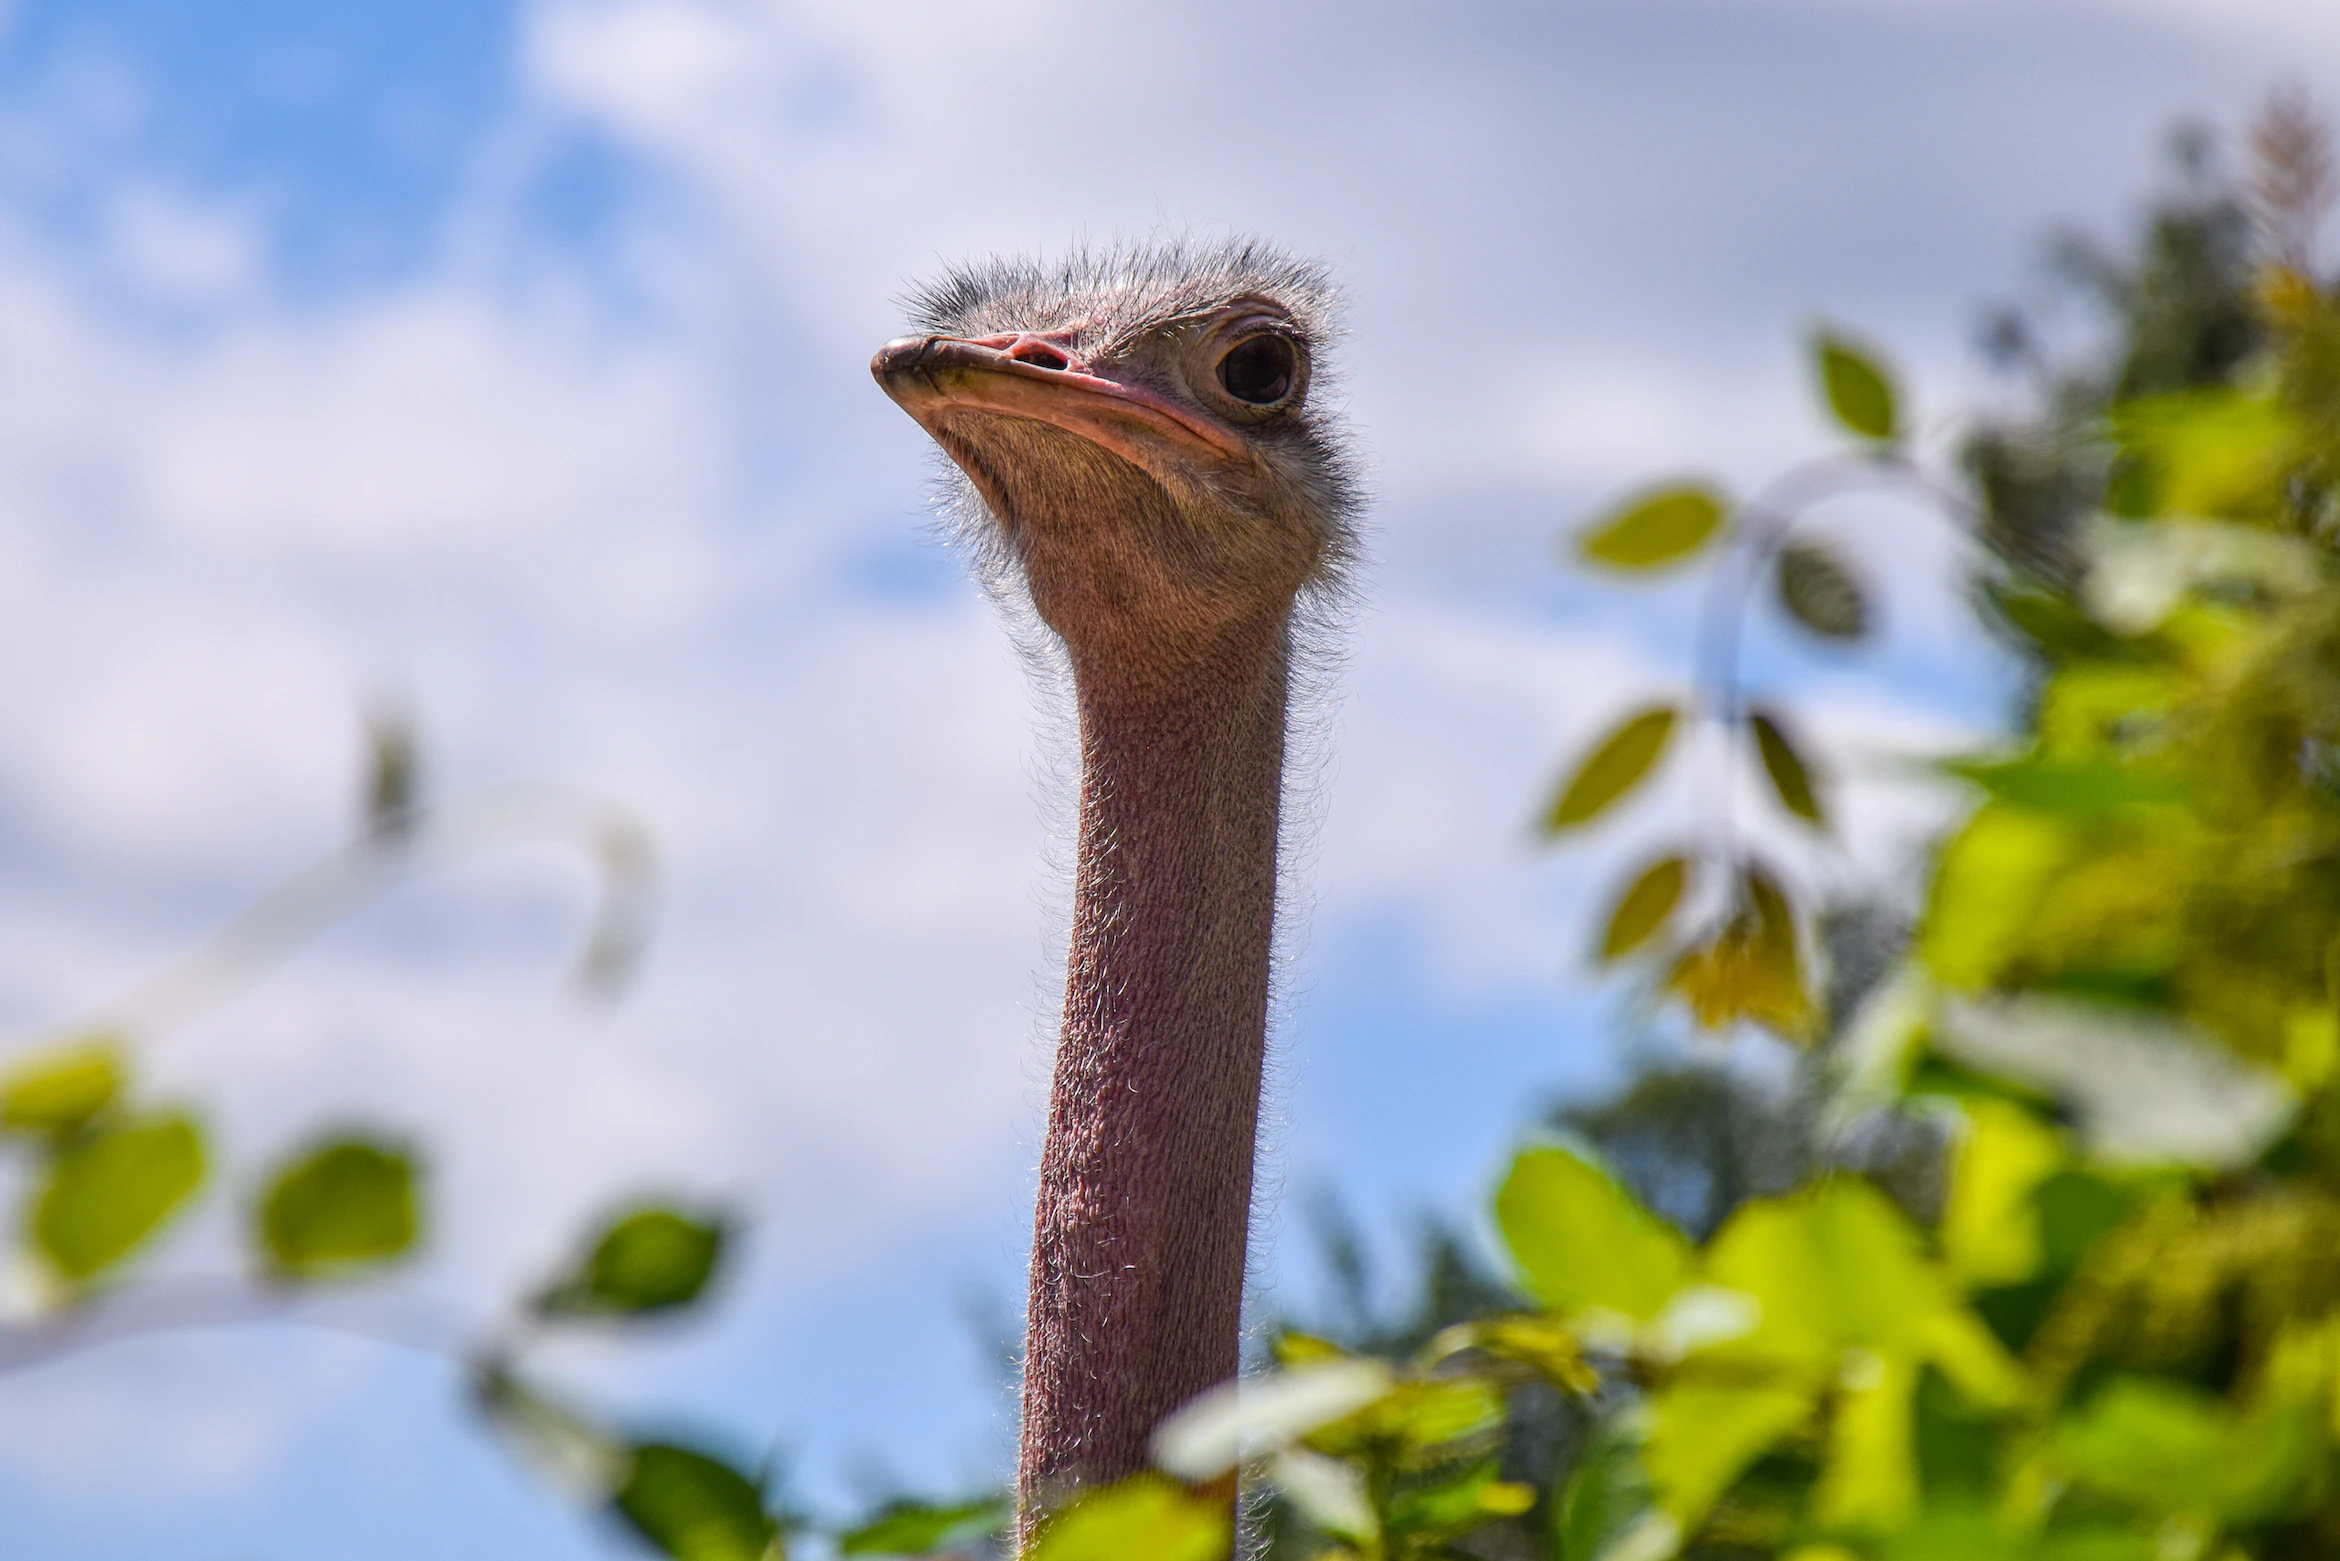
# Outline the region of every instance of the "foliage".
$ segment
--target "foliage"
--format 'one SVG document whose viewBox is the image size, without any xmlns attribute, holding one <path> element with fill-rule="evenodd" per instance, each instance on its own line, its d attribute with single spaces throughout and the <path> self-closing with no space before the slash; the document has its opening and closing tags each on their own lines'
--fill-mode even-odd
<svg viewBox="0 0 2340 1561">
<path fill-rule="evenodd" d="M 1270 1499 L 1272 1552 L 1315 1559 L 1426 1556 L 1914 1561 L 1977 1556 L 2236 1561 L 2340 1554 L 2340 556 L 2340 285 L 2318 279 L 2305 246 L 2331 182 L 2318 129 L 2287 99 L 2260 125 L 2255 186 L 2225 186 L 2198 155 L 2131 262 L 2067 266 L 2109 308 L 2112 350 L 2070 369 L 2034 364 L 2031 410 L 1970 426 L 1952 471 L 1924 466 L 1893 374 L 1838 331 L 1814 339 L 1814 380 L 1851 445 L 1709 515 L 1706 483 L 1654 486 L 1593 525 L 1577 556 L 1626 573 L 1712 562 L 1695 688 L 1620 720 L 1561 781 L 1543 817 L 1555 835 L 1615 818 L 1663 763 L 1698 744 L 1731 758 L 1781 809 L 1761 853 L 1727 816 L 1624 873 L 1596 951 L 1702 1031 L 1767 1031 L 1793 1049 L 1796 1080 L 1767 1108 L 1711 1067 L 1663 1072 L 1514 1160 L 1493 1208 L 1525 1304 L 1456 1321 L 1410 1352 L 1369 1354 L 1288 1330 L 1277 1371 L 1211 1395 L 1164 1425 L 1160 1464 L 1199 1491 L 1236 1468 Z M 1989 548 L 1976 597 L 2031 670 L 2013 741 L 1942 768 L 1974 801 L 1933 854 L 1915 927 L 1856 981 L 1829 969 L 1844 921 L 1805 900 L 1786 854 L 1819 845 L 1832 822 L 1818 757 L 1780 705 L 1740 686 L 1735 642 L 1763 583 L 1793 625 L 1839 643 L 1875 632 L 1872 597 L 1856 566 L 1799 530 L 1814 503 L 1872 486 L 1944 509 Z M 1571 1403 L 1584 1433 L 1528 1469 L 1516 1460 L 1529 1387 Z"/>
</svg>

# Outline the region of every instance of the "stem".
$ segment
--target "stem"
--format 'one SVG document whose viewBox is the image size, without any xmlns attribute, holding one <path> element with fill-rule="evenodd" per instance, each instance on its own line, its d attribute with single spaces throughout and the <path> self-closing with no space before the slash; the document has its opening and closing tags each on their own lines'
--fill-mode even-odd
<svg viewBox="0 0 2340 1561">
<path fill-rule="evenodd" d="M 599 856 L 606 877 L 602 900 L 579 963 L 579 980 L 602 985 L 621 972 L 640 941 L 650 888 L 650 852 L 642 830 L 623 809 L 581 791 L 547 784 L 517 784 L 480 790 L 408 816 L 399 832 L 364 835 L 282 883 L 188 955 L 52 1035 L 167 1033 L 241 996 L 315 936 L 402 880 L 498 846 L 532 839 L 581 844 Z"/>
<path fill-rule="evenodd" d="M 242 1280 L 197 1278 L 151 1282 L 136 1290 L 87 1303 L 40 1322 L 0 1326 L 0 1373 L 24 1370 L 115 1341 L 159 1332 L 276 1323 L 330 1332 L 465 1363 L 474 1356 L 477 1325 L 448 1305 L 412 1295 L 402 1298 L 405 1311 L 374 1318 L 327 1315 L 316 1310 L 322 1299 L 306 1293 L 262 1289 Z"/>
<path fill-rule="evenodd" d="M 1821 456 L 1794 466 L 1761 489 L 1740 511 L 1741 521 L 1709 576 L 1700 608 L 1693 669 L 1694 707 L 1706 727 L 1725 743 L 1724 762 L 1711 766 L 1711 852 L 1717 861 L 1727 863 L 1733 858 L 1735 837 L 1728 746 L 1745 720 L 1745 694 L 1739 672 L 1747 604 L 1765 566 L 1772 561 L 1794 527 L 1815 504 L 1866 488 L 1907 485 L 1971 525 L 1975 506 L 1938 483 L 1896 450 L 1868 454 Z"/>
</svg>

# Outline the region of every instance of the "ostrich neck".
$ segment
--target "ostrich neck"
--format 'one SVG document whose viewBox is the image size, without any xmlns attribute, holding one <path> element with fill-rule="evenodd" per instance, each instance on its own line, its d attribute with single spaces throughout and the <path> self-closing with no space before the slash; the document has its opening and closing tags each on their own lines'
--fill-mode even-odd
<svg viewBox="0 0 2340 1561">
<path fill-rule="evenodd" d="M 1076 879 L 1063 1022 L 1039 1179 L 1024 1382 L 1020 1486 L 1027 1518 L 1068 1487 L 1117 1478 L 1145 1466 L 1149 1433 L 1165 1413 L 1236 1372 L 1269 984 L 1289 655 L 1281 620 L 1233 645 L 1222 642 L 1201 676 L 1155 677 L 1136 695 L 1074 654 L 1082 758 Z"/>
</svg>

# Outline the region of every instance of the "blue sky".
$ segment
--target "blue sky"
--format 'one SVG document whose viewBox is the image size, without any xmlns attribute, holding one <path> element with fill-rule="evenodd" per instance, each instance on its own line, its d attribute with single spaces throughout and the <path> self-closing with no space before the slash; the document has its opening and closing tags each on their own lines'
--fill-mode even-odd
<svg viewBox="0 0 2340 1561">
<path fill-rule="evenodd" d="M 1988 384 L 1965 346 L 1986 303 L 2031 288 L 2049 224 L 2116 229 L 2134 213 L 2177 116 L 2227 122 L 2340 40 L 2323 0 L 1575 0 L 1568 4 L 1189 6 L 648 0 L 19 4 L 0 20 L 0 931 L 0 1022 L 37 1037 L 136 980 L 347 829 L 360 710 L 388 696 L 418 712 L 437 789 L 555 776 L 621 799 L 661 842 L 666 914 L 641 987 L 613 1013 L 580 1008 L 558 982 L 587 882 L 561 852 L 520 848 L 402 891 L 335 931 L 248 999 L 148 1044 L 150 1090 L 207 1111 L 230 1185 L 321 1124 L 359 1120 L 428 1134 L 438 1217 L 413 1289 L 483 1310 L 539 1278 L 592 1209 L 639 1185 L 729 1197 L 754 1214 L 744 1262 L 704 1329 L 629 1346 L 568 1347 L 547 1370 L 612 1409 L 789 1452 L 805 1493 L 833 1508 L 896 1477 L 941 1490 L 995 1479 L 1008 1441 L 1003 1402 L 964 1314 L 1015 1297 L 1041 1098 L 1063 818 L 1061 726 L 923 516 L 929 452 L 864 373 L 905 284 L 952 256 L 1178 228 L 1262 230 L 1333 263 L 1352 290 L 1345 387 L 1377 487 L 1375 557 L 1348 635 L 1342 704 L 1310 727 L 1322 769 L 1271 1113 L 1267 1305 L 1309 1295 L 1306 1197 L 1337 1185 L 1391 1242 L 1419 1208 L 1475 1209 L 1507 1145 L 1549 1096 L 1614 1074 L 1620 994 L 1588 984 L 1576 954 L 1609 872 L 1670 825 L 1664 797 L 1576 855 L 1540 856 L 1522 825 L 1562 754 L 1682 671 L 1686 589 L 1600 590 L 1557 567 L 1554 539 L 1625 482 L 1688 467 L 1742 486 L 1823 444 L 1795 344 L 1824 315 L 1892 347 L 1932 428 Z M 37 1557 L 587 1557 L 621 1552 L 469 1424 L 444 1366 L 289 1328 L 149 1338 L 0 1378 L 0 1534 Z M 1816 660 L 1775 633 L 1755 653 L 1836 751 L 1867 762 L 1988 730 L 2007 676 L 1960 619 L 1946 528 L 1903 510 L 1831 513 L 1885 585 L 1888 640 L 1865 660 Z M 1846 851 L 1807 864 L 1830 882 L 1891 881 L 1940 801 L 1881 783 L 1852 789 Z M 152 1257 L 159 1273 L 213 1272 L 231 1259 L 233 1221 L 217 1202 Z"/>
</svg>

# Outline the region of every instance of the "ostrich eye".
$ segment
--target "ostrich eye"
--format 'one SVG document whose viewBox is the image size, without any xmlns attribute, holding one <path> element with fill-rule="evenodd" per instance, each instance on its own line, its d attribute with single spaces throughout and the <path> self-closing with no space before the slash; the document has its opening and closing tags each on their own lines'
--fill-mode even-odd
<svg viewBox="0 0 2340 1561">
<path fill-rule="evenodd" d="M 1269 406 L 1281 400 L 1290 392 L 1298 362 L 1294 345 L 1282 336 L 1264 333 L 1237 344 L 1220 361 L 1217 372 L 1221 384 L 1234 399 L 1256 406 Z"/>
</svg>

